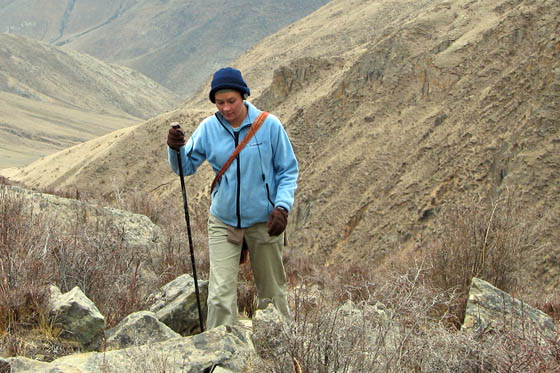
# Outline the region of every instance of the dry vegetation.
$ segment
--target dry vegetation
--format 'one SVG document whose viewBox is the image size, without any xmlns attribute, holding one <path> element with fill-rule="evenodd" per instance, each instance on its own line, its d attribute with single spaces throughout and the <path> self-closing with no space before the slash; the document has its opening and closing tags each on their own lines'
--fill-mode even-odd
<svg viewBox="0 0 560 373">
<path fill-rule="evenodd" d="M 406 259 L 388 260 L 390 264 L 373 272 L 365 265 L 335 265 L 313 273 L 307 263 L 304 277 L 293 271 L 294 313 L 295 321 L 289 330 L 284 331 L 284 354 L 293 359 L 274 359 L 266 368 L 273 371 L 286 371 L 286 363 L 295 359 L 304 372 L 554 372 L 560 371 L 560 342 L 558 334 L 547 336 L 524 320 L 505 315 L 493 331 L 468 332 L 460 331 L 471 279 L 476 276 L 526 300 L 558 320 L 558 303 L 530 285 L 533 280 L 527 268 L 525 258 L 534 257 L 534 252 L 547 248 L 541 241 L 538 220 L 544 218 L 515 204 L 518 197 L 509 192 L 494 198 L 474 197 L 468 205 L 451 204 L 440 209 L 432 235 L 426 238 L 424 248 Z M 530 287 L 533 293 L 526 293 Z"/>
<path fill-rule="evenodd" d="M 122 232 L 107 226 L 98 226 L 93 230 L 78 223 L 80 212 L 76 210 L 76 218 L 70 230 L 61 231 L 61 223 L 44 214 L 35 213 L 24 208 L 24 200 L 2 188 L 0 194 L 0 355 L 5 356 L 33 356 L 51 360 L 72 350 L 72 346 L 57 338 L 59 333 L 55 325 L 50 325 L 46 313 L 47 289 L 50 284 L 56 284 L 64 293 L 78 285 L 105 316 L 107 327 L 112 327 L 130 313 L 143 309 L 147 306 L 145 300 L 147 293 L 154 290 L 185 272 L 191 272 L 187 253 L 184 248 L 184 229 L 178 224 L 164 225 L 168 239 L 161 260 L 149 260 L 157 265 L 152 271 L 160 275 L 154 283 L 144 283 L 140 271 L 141 264 L 147 261 L 140 253 L 122 248 Z M 154 208 L 158 204 L 134 194 L 127 199 L 126 206 L 150 215 L 154 220 L 165 215 Z M 209 264 L 201 259 L 201 275 L 205 276 Z"/>
<path fill-rule="evenodd" d="M 545 336 L 530 327 L 519 329 L 512 326 L 515 322 L 505 317 L 492 333 L 477 334 L 459 331 L 453 327 L 456 316 L 448 312 L 455 308 L 460 294 L 427 286 L 429 271 L 416 266 L 405 273 L 386 273 L 383 280 L 370 278 L 360 286 L 356 283 L 324 289 L 312 296 L 306 291 L 296 291 L 294 308 L 295 320 L 290 329 L 284 330 L 281 339 L 284 343 L 282 354 L 296 360 L 303 372 L 547 372 L 556 372 L 560 370 L 559 344 L 558 336 Z M 277 357 L 264 366 L 266 371 L 284 372 L 291 359 L 281 359 Z M 343 306 L 337 296 L 349 294 L 358 290 L 367 296 L 354 299 L 351 307 Z"/>
<path fill-rule="evenodd" d="M 401 261 L 374 271 L 364 264 L 315 266 L 304 252 L 289 251 L 285 256 L 294 321 L 282 335 L 281 352 L 286 359 L 277 358 L 263 362 L 267 371 L 283 371 L 295 360 L 303 372 L 341 372 L 360 371 L 405 372 L 560 372 L 560 344 L 557 338 L 541 335 L 530 328 L 516 329 L 513 322 L 504 317 L 502 325 L 491 333 L 475 334 L 460 331 L 470 279 L 475 275 L 514 293 L 520 292 L 529 278 L 523 272 L 522 257 L 529 250 L 537 250 L 536 218 L 516 208 L 514 197 L 504 196 L 493 200 L 473 199 L 470 206 L 449 206 L 440 211 L 434 231 L 423 250 L 418 250 L 413 261 Z M 2 356 L 26 356 L 38 359 L 49 360 L 75 351 L 75 346 L 59 338 L 59 331 L 46 314 L 47 287 L 54 283 L 65 292 L 78 285 L 106 317 L 108 327 L 112 327 L 129 313 L 146 308 L 146 294 L 181 274 L 191 272 L 182 204 L 167 205 L 138 192 L 125 195 L 114 192 L 117 207 L 145 214 L 166 230 L 167 244 L 155 270 L 159 275 L 155 283 L 143 284 L 138 270 L 144 258 L 121 247 L 121 233 L 108 227 L 98 227 L 109 234 L 99 235 L 75 224 L 70 234 L 57 231 L 57 224 L 47 216 L 25 212 L 24 202 L 2 188 L 0 194 L 0 350 Z M 197 256 L 197 272 L 206 279 L 208 270 L 205 215 L 191 217 Z M 244 265 L 240 274 L 239 303 L 240 311 L 251 318 L 256 308 L 250 266 Z M 541 307 L 545 312 L 555 313 L 552 300 Z M 78 197 L 79 193 L 74 192 L 66 197 Z"/>
</svg>

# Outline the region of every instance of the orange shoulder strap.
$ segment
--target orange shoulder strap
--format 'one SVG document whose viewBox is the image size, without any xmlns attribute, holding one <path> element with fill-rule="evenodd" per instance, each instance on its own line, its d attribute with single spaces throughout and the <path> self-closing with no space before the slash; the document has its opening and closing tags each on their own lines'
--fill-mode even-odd
<svg viewBox="0 0 560 373">
<path fill-rule="evenodd" d="M 255 120 L 251 125 L 247 133 L 243 139 L 238 145 L 233 152 L 229 158 L 216 175 L 211 185 L 210 194 L 211 194 L 216 184 L 218 183 L 222 176 L 229 167 L 233 161 L 238 155 L 241 151 L 251 139 L 261 126 L 263 124 L 269 113 L 267 112 L 262 112 Z"/>
</svg>

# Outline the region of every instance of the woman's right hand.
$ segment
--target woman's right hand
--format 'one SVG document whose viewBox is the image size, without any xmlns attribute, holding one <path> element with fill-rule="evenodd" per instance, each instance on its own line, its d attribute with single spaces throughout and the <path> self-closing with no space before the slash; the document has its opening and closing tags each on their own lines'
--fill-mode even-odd
<svg viewBox="0 0 560 373">
<path fill-rule="evenodd" d="M 186 144 L 185 139 L 184 131 L 180 127 L 179 123 L 175 122 L 170 125 L 173 126 L 169 129 L 167 141 L 167 145 L 171 148 L 177 151 Z"/>
</svg>

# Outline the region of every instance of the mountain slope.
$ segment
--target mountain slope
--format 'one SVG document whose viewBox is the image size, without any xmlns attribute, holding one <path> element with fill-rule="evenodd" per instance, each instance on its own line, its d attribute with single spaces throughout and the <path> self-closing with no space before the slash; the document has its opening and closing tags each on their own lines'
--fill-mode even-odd
<svg viewBox="0 0 560 373">
<path fill-rule="evenodd" d="M 106 64 L 89 56 L 51 46 L 22 37 L 8 34 L 0 34 L 0 138 L 1 167 L 27 164 L 40 157 L 123 127 L 138 123 L 151 116 L 168 110 L 177 104 L 178 100 L 174 94 L 146 77 L 127 68 Z"/>
<path fill-rule="evenodd" d="M 0 30 L 23 35 L 92 55 L 105 61 L 127 66 L 139 71 L 172 90 L 183 95 L 191 93 L 219 66 L 227 65 L 263 37 L 271 34 L 325 4 L 328 0 L 308 0 L 304 2 L 293 0 L 267 0 L 261 1 L 247 0 L 232 2 L 220 0 L 173 0 L 169 1 L 149 0 L 134 1 L 126 0 L 111 1 L 105 0 L 66 0 L 62 1 L 44 0 L 14 0 L 0 7 Z"/>
<path fill-rule="evenodd" d="M 290 215 L 289 235 L 292 248 L 312 253 L 319 262 L 358 261 L 376 264 L 397 250 L 413 250 L 429 232 L 440 207 L 447 202 L 467 202 L 473 195 L 494 195 L 506 189 L 522 194 L 518 202 L 524 208 L 537 208 L 552 217 L 544 227 L 558 243 L 558 217 L 553 217 L 560 209 L 560 190 L 557 177 L 560 166 L 560 40 L 558 36 L 560 10 L 554 0 L 535 0 L 530 3 L 509 0 L 467 1 L 382 1 L 374 3 L 338 0 L 263 41 L 236 62 L 246 76 L 253 93 L 251 99 L 261 108 L 272 111 L 283 120 L 294 144 L 301 168 L 296 204 Z M 193 130 L 201 118 L 214 110 L 206 101 L 207 85 L 184 107 L 140 125 L 134 132 L 136 136 L 123 138 L 120 148 L 139 149 L 132 153 L 113 154 L 79 166 L 83 172 L 72 174 L 72 179 L 61 173 L 47 180 L 31 167 L 9 173 L 16 179 L 54 187 L 73 186 L 93 192 L 87 180 L 104 180 L 94 189 L 108 195 L 115 186 L 124 189 L 133 185 L 156 194 L 179 196 L 177 177 L 169 171 L 165 157 L 165 139 L 168 122 L 179 119 L 188 132 Z M 210 170 L 204 169 L 187 183 L 194 211 L 206 211 Z M 554 261 L 559 252 L 556 244 L 544 257 L 528 258 L 534 266 Z M 558 286 L 558 270 L 547 268 L 547 286 Z M 138 158 L 139 167 L 129 167 Z M 121 181 L 110 186 L 110 179 Z"/>
<path fill-rule="evenodd" d="M 64 104 L 74 107 L 119 114 L 123 113 L 140 118 L 147 118 L 172 107 L 178 103 L 177 97 L 171 92 L 139 73 L 124 67 L 107 64 L 89 56 L 70 50 L 65 50 L 29 39 L 10 34 L 0 34 L 0 60 L 2 67 L 0 71 L 0 90 L 33 99 Z"/>
</svg>

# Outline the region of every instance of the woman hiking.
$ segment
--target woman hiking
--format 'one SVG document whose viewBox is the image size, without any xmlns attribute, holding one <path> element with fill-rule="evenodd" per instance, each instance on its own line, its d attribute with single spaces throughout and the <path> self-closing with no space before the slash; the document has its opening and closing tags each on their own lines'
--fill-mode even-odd
<svg viewBox="0 0 560 373">
<path fill-rule="evenodd" d="M 210 271 L 207 303 L 208 307 L 207 329 L 226 324 L 233 325 L 237 320 L 237 286 L 239 266 L 243 260 L 242 249 L 248 250 L 256 286 L 259 307 L 272 302 L 286 319 L 290 319 L 286 293 L 286 277 L 282 260 L 284 237 L 289 212 L 293 205 L 298 175 L 298 164 L 291 144 L 286 132 L 278 118 L 271 114 L 263 112 L 247 101 L 250 91 L 239 70 L 229 67 L 216 71 L 213 76 L 209 98 L 217 107 L 216 113 L 202 121 L 187 142 L 181 127 L 171 128 L 168 133 L 168 160 L 173 171 L 179 174 L 177 154 L 179 154 L 184 175 L 193 175 L 205 159 L 209 162 L 217 176 L 212 184 L 211 192 L 212 198 L 208 223 Z M 231 154 L 244 139 L 249 140 L 237 154 Z"/>
</svg>

